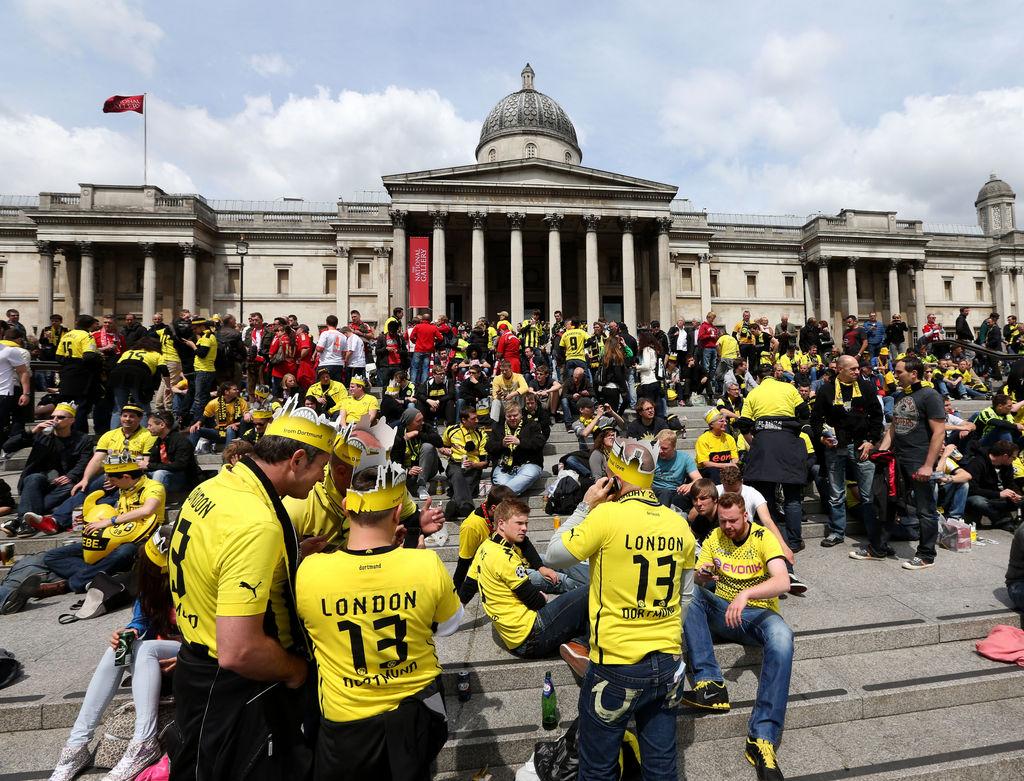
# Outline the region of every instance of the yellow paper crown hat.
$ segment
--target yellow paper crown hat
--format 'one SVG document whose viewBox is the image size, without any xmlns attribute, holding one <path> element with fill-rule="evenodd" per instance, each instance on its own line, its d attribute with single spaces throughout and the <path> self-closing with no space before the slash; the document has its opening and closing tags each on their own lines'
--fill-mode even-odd
<svg viewBox="0 0 1024 781">
<path fill-rule="evenodd" d="M 626 482 L 644 489 L 649 489 L 653 483 L 655 466 L 657 462 L 657 451 L 652 442 L 645 440 L 628 439 L 624 440 L 616 439 L 609 454 L 608 467 L 611 472 Z M 643 452 L 636 448 L 641 448 L 650 454 L 651 458 L 649 471 L 643 468 Z M 634 446 L 631 453 L 626 455 L 626 447 Z"/>
<path fill-rule="evenodd" d="M 335 422 L 309 408 L 298 405 L 299 395 L 291 397 L 285 405 L 275 412 L 273 421 L 269 424 L 265 433 L 268 436 L 281 436 L 330 454 L 338 430 Z"/>
<path fill-rule="evenodd" d="M 125 449 L 116 453 L 112 451 L 108 453 L 103 462 L 103 469 L 106 474 L 114 474 L 141 470 L 134 457 L 129 450 Z"/>
<path fill-rule="evenodd" d="M 344 426 L 335 441 L 333 451 L 336 456 L 354 468 L 364 469 L 383 465 L 389 462 L 396 431 L 383 420 L 371 425 L 372 415 L 366 414 L 358 420 Z"/>
<path fill-rule="evenodd" d="M 271 420 L 274 416 L 274 411 L 270 409 L 254 409 L 251 413 L 253 420 Z"/>
<path fill-rule="evenodd" d="M 376 470 L 376 480 L 373 488 L 359 492 L 350 486 L 347 490 L 345 500 L 346 510 L 351 513 L 358 513 L 392 509 L 401 506 L 404 502 L 406 491 L 406 471 L 400 466 L 392 461 L 369 468 Z M 360 473 L 366 470 L 360 468 Z"/>
<path fill-rule="evenodd" d="M 73 417 L 75 417 L 77 413 L 77 405 L 73 402 L 61 402 L 55 406 L 55 411 L 61 411 L 65 412 Z"/>
</svg>

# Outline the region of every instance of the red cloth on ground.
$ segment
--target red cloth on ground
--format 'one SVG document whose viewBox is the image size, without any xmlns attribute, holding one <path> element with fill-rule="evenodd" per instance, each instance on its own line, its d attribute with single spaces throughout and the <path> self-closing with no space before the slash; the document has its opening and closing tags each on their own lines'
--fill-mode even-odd
<svg viewBox="0 0 1024 781">
<path fill-rule="evenodd" d="M 996 625 L 985 639 L 976 642 L 976 649 L 979 654 L 995 661 L 1011 663 L 1024 667 L 1024 630 L 1008 625 Z"/>
</svg>

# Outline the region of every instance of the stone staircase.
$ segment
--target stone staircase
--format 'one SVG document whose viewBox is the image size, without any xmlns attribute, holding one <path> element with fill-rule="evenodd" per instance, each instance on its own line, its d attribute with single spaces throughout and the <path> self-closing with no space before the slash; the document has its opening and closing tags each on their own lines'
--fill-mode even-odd
<svg viewBox="0 0 1024 781">
<path fill-rule="evenodd" d="M 786 727 L 778 758 L 787 778 L 814 781 L 841 779 L 1024 779 L 1024 671 L 979 657 L 972 644 L 999 623 L 1021 626 L 1021 615 L 1009 609 L 1003 581 L 1011 536 L 1005 532 L 982 532 L 985 544 L 963 553 L 940 552 L 937 567 L 917 573 L 900 569 L 898 561 L 858 562 L 846 557 L 855 540 L 829 550 L 812 543 L 824 534 L 824 519 L 815 496 L 807 494 L 803 534 L 810 544 L 797 558 L 797 571 L 810 588 L 805 596 L 784 599 L 781 611 L 796 633 L 795 656 Z M 552 740 L 563 732 L 540 730 L 540 688 L 545 670 L 553 671 L 564 728 L 575 717 L 578 692 L 567 667 L 558 659 L 523 662 L 509 655 L 499 643 L 477 598 L 467 608 L 467 619 L 458 634 L 436 641 L 446 690 L 454 695 L 458 672 L 469 671 L 472 696 L 465 704 L 449 696 L 450 738 L 437 760 L 437 779 L 469 779 L 486 766 L 497 780 L 511 779 L 539 741 Z M 70 596 L 30 604 L 21 614 L 0 617 L 0 644 L 16 653 L 26 666 L 26 676 L 0 694 L 0 781 L 47 778 L 81 701 L 86 684 L 112 630 L 125 623 L 124 613 L 62 627 L 55 620 L 76 597 Z M 741 751 L 761 663 L 758 650 L 727 644 L 716 647 L 734 708 L 725 715 L 679 714 L 680 779 L 755 778 Z M 531 537 L 543 554 L 554 523 L 542 510 L 543 479 L 530 493 Z M 576 449 L 575 438 L 555 425 L 545 458 L 545 478 L 560 455 Z M 675 409 L 688 423 L 680 447 L 690 449 L 703 429 L 704 407 Z M 15 540 L 16 554 L 22 555 L 67 541 L 69 536 Z M 449 542 L 436 550 L 451 571 L 457 558 L 457 525 L 449 524 Z M 912 555 L 911 543 L 896 543 L 901 558 Z M 966 414 L 984 404 L 960 403 Z M 217 457 L 203 457 L 213 467 Z M 853 538 L 861 532 L 851 523 Z"/>
</svg>

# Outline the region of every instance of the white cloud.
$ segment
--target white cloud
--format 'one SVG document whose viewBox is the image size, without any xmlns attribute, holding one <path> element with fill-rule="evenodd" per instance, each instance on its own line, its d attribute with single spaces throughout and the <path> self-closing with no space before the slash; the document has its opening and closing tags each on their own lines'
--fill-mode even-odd
<svg viewBox="0 0 1024 781">
<path fill-rule="evenodd" d="M 293 70 L 291 65 L 278 53 L 271 53 L 267 54 L 255 54 L 251 56 L 248 61 L 249 66 L 258 74 L 262 76 L 267 77 L 290 74 Z"/>
<path fill-rule="evenodd" d="M 307 96 L 291 96 L 277 107 L 268 96 L 249 97 L 239 113 L 221 117 L 204 108 L 173 105 L 151 98 L 149 105 L 150 182 L 174 192 L 199 192 L 212 198 L 273 199 L 284 195 L 326 200 L 367 190 L 380 190 L 382 174 L 471 163 L 480 123 L 460 118 L 451 103 L 432 90 L 415 91 L 391 86 L 380 93 L 343 92 L 333 95 L 324 87 Z M 6 192 L 32 193 L 44 190 L 74 189 L 77 182 L 132 183 L 141 180 L 141 134 L 134 130 L 112 131 L 102 127 L 66 128 L 47 117 L 32 115 L 0 115 L 0 163 Z M 137 128 L 135 114 L 117 115 Z"/>
<path fill-rule="evenodd" d="M 717 70 L 692 72 L 675 81 L 661 115 L 664 138 L 672 146 L 685 150 L 699 172 L 691 183 L 701 189 L 692 196 L 718 210 L 807 214 L 816 211 L 834 212 L 842 208 L 895 210 L 904 218 L 973 223 L 973 199 L 992 170 L 1016 187 L 1024 187 L 1024 150 L 1014 141 L 1024 133 L 1024 88 L 1018 87 L 963 94 L 906 96 L 900 107 L 858 123 L 843 118 L 834 94 L 825 88 L 825 68 L 801 68 L 800 62 L 826 63 L 836 50 L 829 38 L 805 33 L 792 41 L 770 38 L 745 71 Z"/>
<path fill-rule="evenodd" d="M 160 27 L 146 18 L 137 0 L 98 0 L 92 3 L 79 0 L 17 0 L 23 15 L 37 35 L 53 48 L 65 52 L 83 52 L 115 62 L 126 64 L 147 75 L 153 72 L 155 65 L 154 51 L 165 34 Z"/>
</svg>

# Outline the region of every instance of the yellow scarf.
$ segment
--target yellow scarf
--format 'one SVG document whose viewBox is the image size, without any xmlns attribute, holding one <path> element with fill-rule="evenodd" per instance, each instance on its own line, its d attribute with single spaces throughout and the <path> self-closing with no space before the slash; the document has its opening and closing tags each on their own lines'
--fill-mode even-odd
<svg viewBox="0 0 1024 781">
<path fill-rule="evenodd" d="M 837 379 L 835 383 L 835 391 L 834 406 L 843 406 L 848 413 L 851 409 L 853 400 L 862 396 L 859 386 L 859 383 L 855 381 L 852 385 L 852 393 L 850 401 L 844 401 L 842 391 L 842 383 Z"/>
</svg>

